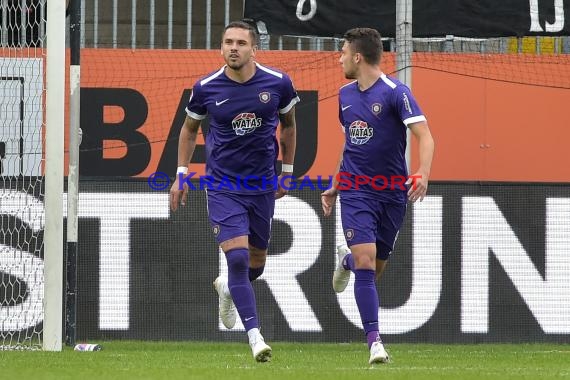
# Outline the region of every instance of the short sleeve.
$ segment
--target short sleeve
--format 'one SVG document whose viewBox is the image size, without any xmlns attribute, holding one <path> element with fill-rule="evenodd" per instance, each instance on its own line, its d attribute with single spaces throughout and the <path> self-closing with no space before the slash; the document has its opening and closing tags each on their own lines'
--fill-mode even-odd
<svg viewBox="0 0 570 380">
<path fill-rule="evenodd" d="M 201 91 L 201 87 L 199 83 L 196 83 L 192 89 L 192 93 L 189 100 L 185 110 L 188 116 L 194 119 L 199 120 L 203 120 L 207 115 L 207 110 L 203 104 L 203 96 Z"/>
<path fill-rule="evenodd" d="M 283 75 L 279 108 L 279 113 L 284 114 L 290 111 L 293 106 L 301 100 L 299 98 L 291 80 L 287 75 Z"/>
<path fill-rule="evenodd" d="M 403 123 L 407 126 L 412 123 L 426 121 L 426 118 L 423 113 L 408 87 L 403 85 L 399 85 L 394 91 L 395 100 L 395 109 Z"/>
</svg>

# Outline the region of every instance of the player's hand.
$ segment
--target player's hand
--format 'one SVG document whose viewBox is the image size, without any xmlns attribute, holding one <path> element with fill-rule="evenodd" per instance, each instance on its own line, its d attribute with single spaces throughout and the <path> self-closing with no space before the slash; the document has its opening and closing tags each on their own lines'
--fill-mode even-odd
<svg viewBox="0 0 570 380">
<path fill-rule="evenodd" d="M 275 199 L 279 199 L 286 195 L 291 187 L 292 173 L 282 173 L 278 178 L 277 185 L 277 189 L 275 193 Z"/>
<path fill-rule="evenodd" d="M 170 206 L 171 210 L 175 212 L 178 208 L 179 204 L 185 207 L 186 203 L 188 190 L 188 186 L 185 182 L 181 188 L 179 182 L 179 176 L 177 175 L 175 180 L 170 190 Z"/>
<path fill-rule="evenodd" d="M 408 194 L 408 198 L 412 203 L 418 200 L 422 201 L 426 195 L 428 186 L 428 176 L 419 172 L 418 172 L 413 175 L 409 177 L 405 184 L 409 187 Z"/>
<path fill-rule="evenodd" d="M 324 216 L 330 216 L 333 208 L 335 205 L 338 192 L 337 188 L 331 187 L 323 192 L 321 195 L 321 201 L 324 214 Z"/>
</svg>

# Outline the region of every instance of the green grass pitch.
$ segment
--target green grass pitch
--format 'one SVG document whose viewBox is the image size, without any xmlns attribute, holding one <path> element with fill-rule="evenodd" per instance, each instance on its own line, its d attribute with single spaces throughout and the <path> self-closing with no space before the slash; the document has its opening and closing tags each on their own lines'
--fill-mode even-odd
<svg viewBox="0 0 570 380">
<path fill-rule="evenodd" d="M 386 346 L 392 358 L 391 363 L 372 366 L 367 365 L 368 354 L 365 344 L 270 343 L 273 349 L 273 360 L 267 363 L 255 363 L 247 343 L 180 342 L 176 343 L 121 341 L 102 342 L 103 350 L 98 352 L 75 352 L 66 347 L 62 352 L 42 352 L 0 351 L 0 375 L 2 379 L 172 379 L 213 379 L 217 380 L 262 379 L 269 380 L 292 379 L 296 380 L 379 379 L 551 379 L 570 378 L 570 345 L 554 344 L 488 344 L 466 345 L 404 344 L 390 344 Z"/>
</svg>

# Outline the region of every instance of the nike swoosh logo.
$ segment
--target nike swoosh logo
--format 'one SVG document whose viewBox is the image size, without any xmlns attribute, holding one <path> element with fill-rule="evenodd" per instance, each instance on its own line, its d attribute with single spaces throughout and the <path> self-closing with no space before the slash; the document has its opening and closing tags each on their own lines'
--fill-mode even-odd
<svg viewBox="0 0 570 380">
<path fill-rule="evenodd" d="M 219 101 L 215 101 L 216 106 L 218 106 L 228 101 L 229 99 L 229 98 L 224 100 L 217 102 Z"/>
<path fill-rule="evenodd" d="M 245 318 L 244 321 L 248 321 L 254 318 L 255 317 L 248 317 L 250 318 Z"/>
<path fill-rule="evenodd" d="M 352 106 L 353 105 L 349 105 L 345 106 L 341 106 L 341 110 L 344 111 Z"/>
</svg>

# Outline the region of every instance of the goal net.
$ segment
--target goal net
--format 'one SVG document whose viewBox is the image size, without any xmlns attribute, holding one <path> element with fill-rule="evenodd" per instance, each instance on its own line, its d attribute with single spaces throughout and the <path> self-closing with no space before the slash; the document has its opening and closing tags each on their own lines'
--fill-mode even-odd
<svg viewBox="0 0 570 380">
<path fill-rule="evenodd" d="M 44 287 L 43 234 L 45 222 L 43 200 L 44 194 L 43 167 L 44 161 L 43 151 L 45 122 L 44 118 L 46 89 L 45 84 L 46 40 L 45 35 L 46 1 L 0 0 L 2 20 L 0 27 L 0 350 L 11 349 L 40 349 L 42 344 Z"/>
</svg>

